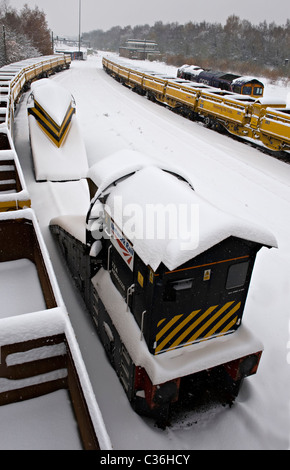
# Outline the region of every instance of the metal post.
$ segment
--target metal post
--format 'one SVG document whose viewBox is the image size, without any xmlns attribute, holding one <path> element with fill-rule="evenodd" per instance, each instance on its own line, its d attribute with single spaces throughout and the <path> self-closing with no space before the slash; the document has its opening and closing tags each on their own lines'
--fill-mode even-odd
<svg viewBox="0 0 290 470">
<path fill-rule="evenodd" d="M 7 56 L 6 41 L 6 34 L 5 27 L 3 24 L 3 39 L 4 55 L 4 65 L 8 64 L 7 63 Z"/>
<path fill-rule="evenodd" d="M 142 313 L 141 322 L 141 331 L 140 340 L 142 341 L 143 336 L 144 322 L 144 317 L 147 312 L 145 309 Z"/>
<path fill-rule="evenodd" d="M 81 0 L 79 0 L 79 59 L 80 61 L 80 57 L 81 43 Z"/>
</svg>

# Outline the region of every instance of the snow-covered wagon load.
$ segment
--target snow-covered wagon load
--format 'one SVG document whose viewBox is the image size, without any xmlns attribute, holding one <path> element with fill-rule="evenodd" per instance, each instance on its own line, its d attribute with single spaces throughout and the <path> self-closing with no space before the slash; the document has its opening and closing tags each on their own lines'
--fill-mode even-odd
<svg viewBox="0 0 290 470">
<path fill-rule="evenodd" d="M 43 79 L 33 83 L 31 87 L 32 91 L 28 98 L 27 104 L 30 138 L 35 174 L 36 181 L 64 181 L 77 180 L 87 176 L 88 166 L 86 151 L 76 114 L 76 107 L 74 99 L 70 92 L 49 79 Z"/>
<path fill-rule="evenodd" d="M 190 396 L 194 398 L 201 387 L 211 388 L 213 393 L 222 392 L 222 400 L 233 401 L 245 376 L 256 374 L 263 347 L 242 321 L 256 256 L 262 247 L 277 247 L 275 237 L 266 230 L 219 209 L 198 195 L 188 180 L 175 169 L 153 162 L 139 154 L 123 151 L 103 160 L 90 169 L 88 179 L 92 199 L 87 217 L 58 217 L 50 222 L 51 229 L 57 238 L 77 284 L 95 321 L 101 340 L 135 410 L 140 413 L 167 415 L 172 404 Z"/>
<path fill-rule="evenodd" d="M 24 208 L 30 207 L 31 203 L 29 193 L 27 189 L 22 170 L 20 165 L 18 156 L 15 150 L 13 142 L 9 130 L 1 127 L 0 136 L 0 212 L 4 212 Z"/>
<path fill-rule="evenodd" d="M 34 211 L 30 208 L 0 213 L 0 295 L 1 301 L 0 324 L 0 402 L 1 406 L 58 392 L 68 394 L 67 400 L 73 405 L 63 408 L 63 419 L 66 420 L 73 410 L 72 420 L 74 425 L 71 430 L 74 442 L 87 449 L 110 448 L 110 442 L 97 404 L 92 389 L 66 309 L 62 299 L 52 266 Z M 78 432 L 81 439 L 74 438 Z M 45 421 L 40 426 L 45 427 Z"/>
</svg>

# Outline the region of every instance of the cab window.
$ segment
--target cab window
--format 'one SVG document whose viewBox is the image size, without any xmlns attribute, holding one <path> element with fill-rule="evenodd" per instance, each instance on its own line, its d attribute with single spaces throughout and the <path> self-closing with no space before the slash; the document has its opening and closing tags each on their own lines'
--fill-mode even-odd
<svg viewBox="0 0 290 470">
<path fill-rule="evenodd" d="M 239 287 L 241 287 L 245 284 L 249 265 L 249 261 L 245 262 L 241 263 L 235 264 L 229 267 L 226 283 L 226 289 L 231 289 Z"/>
<path fill-rule="evenodd" d="M 252 87 L 250 86 L 244 86 L 243 88 L 243 92 L 241 92 L 245 95 L 251 95 L 252 93 Z"/>
<path fill-rule="evenodd" d="M 258 86 L 254 87 L 254 95 L 257 96 L 262 96 L 263 92 L 263 88 L 261 87 L 256 87 Z"/>
<path fill-rule="evenodd" d="M 241 87 L 237 85 L 234 85 L 233 88 L 233 92 L 240 94 L 241 92 Z"/>
</svg>

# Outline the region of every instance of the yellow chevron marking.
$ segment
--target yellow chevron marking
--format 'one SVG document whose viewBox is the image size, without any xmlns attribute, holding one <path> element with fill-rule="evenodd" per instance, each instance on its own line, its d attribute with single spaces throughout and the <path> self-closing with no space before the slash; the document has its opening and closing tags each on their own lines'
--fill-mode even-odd
<svg viewBox="0 0 290 470">
<path fill-rule="evenodd" d="M 157 352 L 163 349 L 164 345 L 174 336 L 191 320 L 201 311 L 199 310 L 195 310 L 197 311 L 194 311 L 189 315 L 180 323 L 178 325 L 160 344 L 156 347 L 155 352 Z M 156 335 L 156 340 L 157 342 L 172 325 L 184 315 L 179 315 L 175 317 Z"/>
<path fill-rule="evenodd" d="M 241 306 L 241 302 L 240 302 L 230 310 L 225 317 L 222 317 L 220 321 L 205 335 L 205 338 L 213 335 L 215 331 L 216 331 L 220 328 L 222 324 L 226 322 L 226 320 L 232 316 L 240 307 Z M 237 319 L 237 317 L 235 317 L 222 331 L 223 333 L 227 331 L 236 323 Z"/>
<path fill-rule="evenodd" d="M 221 331 L 222 334 L 228 332 L 226 331 L 230 330 L 231 327 L 235 325 L 238 319 L 238 316 L 235 316 L 233 320 Z"/>
<path fill-rule="evenodd" d="M 54 122 L 46 112 L 45 116 L 43 116 L 38 110 L 34 109 L 34 113 L 38 115 L 42 122 L 47 126 L 59 137 L 63 131 L 64 128 L 66 124 L 71 118 L 74 112 L 74 108 L 70 108 L 70 109 L 66 117 L 61 126 L 59 126 L 56 124 L 52 124 L 50 121 Z"/>
<path fill-rule="evenodd" d="M 216 305 L 207 309 L 198 319 L 198 320 L 191 324 L 189 328 L 182 333 L 170 347 L 170 348 L 174 348 L 178 346 L 186 336 L 188 336 L 191 331 L 205 318 L 213 312 L 217 307 L 217 305 Z"/>
<path fill-rule="evenodd" d="M 236 315 L 221 331 L 219 331 L 223 324 L 232 317 L 234 313 L 238 311 L 241 306 L 241 301 L 233 307 L 234 301 L 227 302 L 227 303 L 220 308 L 211 316 L 213 311 L 218 308 L 218 305 L 210 306 L 205 312 L 186 328 L 186 330 L 182 332 L 170 346 L 170 349 L 174 349 L 180 345 L 185 338 L 205 320 L 208 320 L 185 342 L 188 344 L 197 340 L 208 327 L 217 320 L 219 320 L 204 337 L 199 339 L 202 341 L 212 336 L 216 333 L 223 334 L 225 333 L 234 326 L 238 318 Z M 179 324 L 179 320 L 185 315 L 178 315 L 174 317 L 160 330 L 156 336 L 156 340 L 157 346 L 154 353 L 157 354 L 164 349 L 169 342 L 190 322 L 192 322 L 197 315 L 202 310 L 197 310 L 188 315 Z M 158 322 L 158 327 L 166 322 L 166 318 L 165 318 Z M 158 342 L 169 330 L 170 333 L 158 344 Z M 223 314 L 230 308 L 230 309 L 224 316 Z M 170 331 L 170 329 L 175 325 L 174 329 Z"/>
<path fill-rule="evenodd" d="M 53 121 L 54 124 L 50 123 L 51 119 L 47 113 L 46 112 L 44 116 L 40 111 L 35 108 L 33 108 L 34 114 L 38 116 L 40 120 L 46 124 L 50 129 L 57 133 L 57 131 L 59 128 L 59 126 Z"/>
<path fill-rule="evenodd" d="M 158 341 L 169 328 L 184 315 L 179 315 L 174 317 L 173 318 L 173 319 L 166 324 L 163 328 L 156 336 L 156 341 Z"/>
<path fill-rule="evenodd" d="M 215 321 L 219 316 L 231 306 L 234 302 L 228 302 L 221 308 L 200 328 L 199 329 L 189 340 L 188 342 L 192 342 L 196 340 L 202 333 L 203 331 L 207 329 L 209 325 Z M 216 327 L 213 328 L 216 330 Z"/>
<path fill-rule="evenodd" d="M 31 114 L 38 117 L 37 121 L 39 125 L 46 135 L 54 142 L 57 147 L 60 147 L 64 139 L 68 132 L 70 126 L 68 125 L 64 133 L 64 129 L 68 122 L 70 122 L 75 111 L 74 107 L 70 106 L 67 111 L 61 126 L 58 125 L 40 105 L 36 102 L 35 102 L 40 109 L 41 109 L 42 113 L 35 107 L 31 109 L 30 115 Z M 51 134 L 55 134 L 56 138 L 55 136 Z"/>
</svg>

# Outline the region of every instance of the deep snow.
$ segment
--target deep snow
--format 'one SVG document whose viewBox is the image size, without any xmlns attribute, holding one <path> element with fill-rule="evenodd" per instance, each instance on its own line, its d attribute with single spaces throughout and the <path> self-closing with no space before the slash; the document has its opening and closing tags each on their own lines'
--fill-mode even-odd
<svg viewBox="0 0 290 470">
<path fill-rule="evenodd" d="M 290 268 L 289 226 L 290 192 L 290 166 L 230 138 L 216 133 L 176 115 L 121 86 L 102 71 L 101 55 L 85 62 L 73 62 L 70 70 L 55 75 L 51 79 L 68 88 L 75 98 L 79 123 L 85 143 L 90 166 L 120 149 L 131 149 L 140 151 L 159 161 L 177 165 L 188 175 L 199 194 L 212 202 L 221 209 L 235 213 L 270 230 L 277 239 L 278 249 L 262 249 L 258 255 L 244 317 L 245 325 L 264 343 L 264 350 L 258 374 L 246 380 L 233 408 L 216 407 L 206 411 L 198 410 L 178 416 L 165 431 L 156 428 L 153 422 L 137 415 L 132 411 L 119 381 L 108 361 L 98 339 L 92 322 L 76 289 L 48 229 L 49 220 L 61 214 L 84 214 L 88 208 L 89 196 L 85 181 L 65 183 L 35 183 L 28 132 L 25 95 L 19 108 L 15 122 L 15 142 L 29 191 L 52 261 L 60 287 L 114 449 L 180 449 L 289 449 L 289 365 L 287 361 L 289 334 Z M 277 93 L 286 100 L 290 89 L 271 87 L 268 94 Z M 155 67 L 167 72 L 165 64 L 150 64 L 149 68 Z"/>
</svg>

